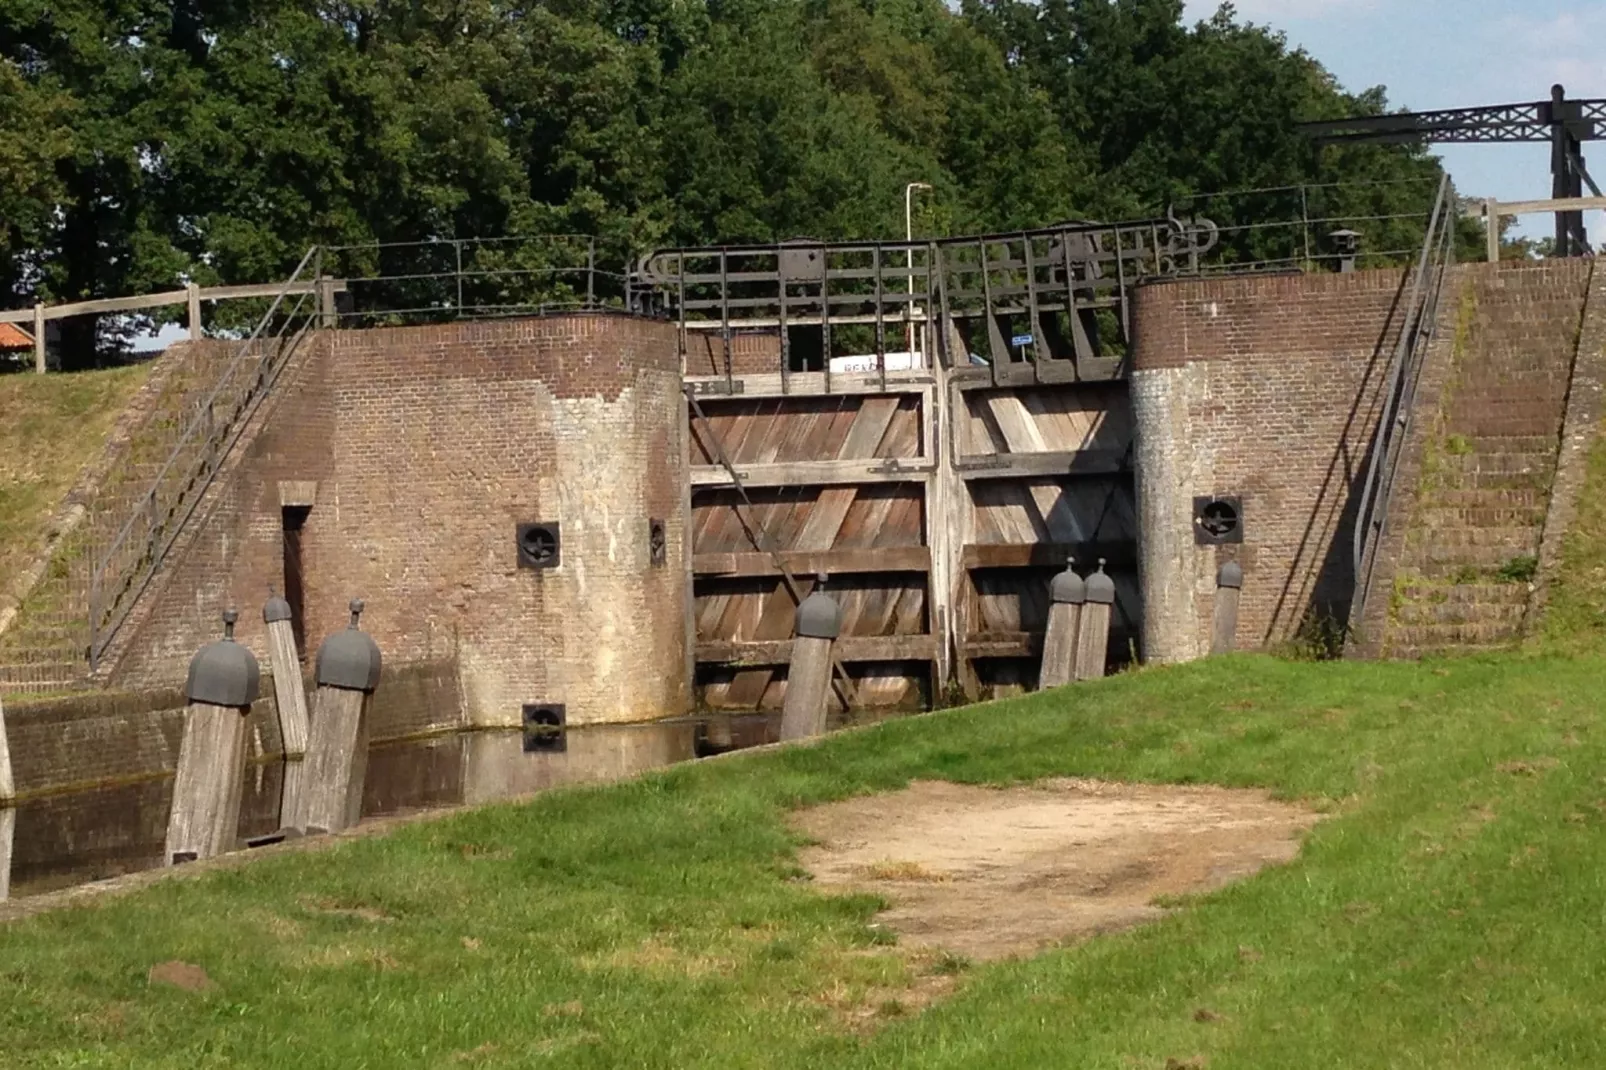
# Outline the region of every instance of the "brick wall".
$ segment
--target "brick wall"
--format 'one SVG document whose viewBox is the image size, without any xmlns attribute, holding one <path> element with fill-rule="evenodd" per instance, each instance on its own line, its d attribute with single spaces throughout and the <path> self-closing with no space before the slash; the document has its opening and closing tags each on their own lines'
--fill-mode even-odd
<svg viewBox="0 0 1606 1070">
<path fill-rule="evenodd" d="M 65 793 L 172 774 L 176 767 L 186 701 L 181 688 L 159 688 L 141 691 L 105 691 L 58 698 L 20 700 L 6 704 L 3 714 L 18 794 L 25 797 Z M 462 724 L 455 665 L 448 661 L 387 666 L 376 692 L 371 713 L 371 739 L 378 743 Z M 276 758 L 283 754 L 272 687 L 265 680 L 262 698 L 251 707 L 247 747 L 249 759 Z"/>
<path fill-rule="evenodd" d="M 1345 618 L 1353 582 L 1351 559 L 1353 493 L 1364 479 L 1383 386 L 1399 328 L 1403 272 L 1387 270 L 1339 274 L 1272 276 L 1162 283 L 1141 287 L 1136 296 L 1131 390 L 1138 437 L 1136 453 L 1145 656 L 1152 661 L 1183 661 L 1207 652 L 1216 570 L 1228 558 L 1238 559 L 1245 571 L 1237 639 L 1240 648 L 1258 647 L 1294 637 L 1308 618 Z M 1240 546 L 1202 547 L 1195 545 L 1192 522 L 1194 496 L 1241 496 L 1245 539 Z"/>
<path fill-rule="evenodd" d="M 118 671 L 120 682 L 175 683 L 198 645 L 216 635 L 218 614 L 228 603 L 241 607 L 240 639 L 263 651 L 259 609 L 271 585 L 283 584 L 282 501 L 311 502 L 301 539 L 308 645 L 345 623 L 347 600 L 361 596 L 369 605 L 363 620 L 392 664 L 454 656 L 459 664 L 465 705 L 475 724 L 515 724 L 523 702 L 565 702 L 570 723 L 644 720 L 681 713 L 688 707 L 685 599 L 685 441 L 677 335 L 673 325 L 602 314 L 331 333 L 292 365 L 228 476 L 209 494 L 193 539 L 169 565 Z M 555 520 L 562 528 L 562 565 L 546 572 L 517 568 L 515 524 Z M 649 566 L 649 518 L 667 522 L 668 564 Z"/>
<path fill-rule="evenodd" d="M 731 336 L 731 370 L 734 375 L 777 373 L 781 371 L 781 343 L 779 330 L 764 331 L 734 331 Z M 687 331 L 686 376 L 721 376 L 725 374 L 725 353 L 722 333 L 710 331 Z"/>
<path fill-rule="evenodd" d="M 1598 354 L 1579 355 L 1580 333 L 1594 262 L 1583 258 L 1527 263 L 1474 264 L 1459 268 L 1435 342 L 1446 368 L 1419 389 L 1412 424 L 1416 455 L 1403 464 L 1385 538 L 1392 558 L 1373 583 L 1382 594 L 1369 609 L 1362 651 L 1398 657 L 1505 647 L 1519 640 L 1530 612 L 1529 572 L 1542 554 L 1543 535 L 1551 541 L 1552 562 L 1569 521 L 1568 494 L 1575 494 L 1595 421 L 1589 383 L 1599 376 Z M 1553 491 L 1568 405 L 1574 405 L 1570 477 Z"/>
</svg>

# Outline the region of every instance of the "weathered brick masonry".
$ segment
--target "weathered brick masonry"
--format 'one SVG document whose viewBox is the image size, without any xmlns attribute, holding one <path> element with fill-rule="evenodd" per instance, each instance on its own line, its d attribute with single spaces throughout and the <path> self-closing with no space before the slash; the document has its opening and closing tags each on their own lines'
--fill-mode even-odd
<svg viewBox="0 0 1606 1070">
<path fill-rule="evenodd" d="M 1365 476 L 1384 384 L 1401 317 L 1403 272 L 1387 270 L 1339 274 L 1272 276 L 1160 283 L 1140 288 L 1135 299 L 1135 339 L 1131 391 L 1137 427 L 1137 476 L 1145 656 L 1156 663 L 1186 660 L 1207 653 L 1216 569 L 1227 558 L 1238 558 L 1245 571 L 1237 638 L 1240 649 L 1292 638 L 1308 618 L 1344 618 L 1353 585 L 1351 554 L 1354 491 Z M 1195 545 L 1192 512 L 1194 496 L 1241 496 L 1244 543 L 1220 548 Z"/>
<path fill-rule="evenodd" d="M 1446 307 L 1412 418 L 1414 454 L 1402 468 L 1398 495 L 1389 514 L 1385 568 L 1374 581 L 1388 597 L 1374 600 L 1361 636 L 1363 652 L 1400 657 L 1507 646 L 1521 638 L 1530 613 L 1530 575 L 1542 558 L 1553 573 L 1599 418 L 1600 335 L 1581 337 L 1594 262 L 1586 259 L 1563 259 L 1534 263 L 1471 264 L 1456 270 L 1443 302 Z M 1558 450 L 1570 408 L 1569 463 L 1558 480 Z"/>
<path fill-rule="evenodd" d="M 175 684 L 196 647 L 216 635 L 217 614 L 227 603 L 242 607 L 241 639 L 262 651 L 259 604 L 283 577 L 282 505 L 307 505 L 302 550 L 308 646 L 345 622 L 347 599 L 362 596 L 370 607 L 363 619 L 392 663 L 456 656 L 469 720 L 476 724 L 517 725 L 523 702 L 564 702 L 570 723 L 636 721 L 683 713 L 689 704 L 687 661 L 684 416 L 676 331 L 671 325 L 616 316 L 587 315 L 327 333 L 289 369 L 232 471 L 210 492 L 193 539 L 169 565 L 117 673 L 124 685 Z M 514 526 L 525 521 L 561 524 L 561 566 L 550 570 L 518 569 Z M 649 564 L 649 519 L 666 524 L 667 563 Z"/>
</svg>

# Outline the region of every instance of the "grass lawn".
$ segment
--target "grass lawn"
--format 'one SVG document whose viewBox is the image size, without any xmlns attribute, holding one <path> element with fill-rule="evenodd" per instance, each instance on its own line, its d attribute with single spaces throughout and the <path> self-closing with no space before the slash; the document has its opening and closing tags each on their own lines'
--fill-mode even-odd
<svg viewBox="0 0 1606 1070">
<path fill-rule="evenodd" d="M 29 562 L 52 514 L 77 479 L 82 468 L 99 454 L 124 407 L 146 378 L 154 364 L 147 362 L 124 368 L 89 372 L 39 375 L 24 373 L 0 375 L 0 576 L 8 578 Z"/>
<path fill-rule="evenodd" d="M 614 787 L 557 791 L 528 804 L 491 807 L 317 853 L 293 854 L 0 928 L 0 1066 L 33 1067 L 776 1067 L 1324 1067 L 1602 1067 L 1606 1051 L 1606 736 L 1598 707 L 1606 660 L 1520 657 L 1417 664 L 1302 664 L 1244 655 L 885 725 L 808 748 L 687 766 Z M 998 783 L 1060 775 L 1266 787 L 1330 810 L 1296 862 L 1199 899 L 1160 923 L 1023 960 L 981 966 L 904 954 L 874 922 L 875 899 L 824 896 L 799 877 L 784 820 L 788 808 L 933 778 Z M 207 993 L 147 985 L 147 969 L 172 959 L 201 965 L 219 987 Z M 915 1015 L 896 998 L 926 971 L 959 972 L 956 993 Z M 849 1024 L 856 1003 L 874 1009 L 877 1028 Z"/>
</svg>

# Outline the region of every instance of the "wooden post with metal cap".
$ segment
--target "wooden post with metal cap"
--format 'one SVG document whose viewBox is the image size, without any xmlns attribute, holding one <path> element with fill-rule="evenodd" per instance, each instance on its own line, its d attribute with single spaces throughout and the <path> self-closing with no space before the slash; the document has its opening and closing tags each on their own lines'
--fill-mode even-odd
<svg viewBox="0 0 1606 1070">
<path fill-rule="evenodd" d="M 1109 630 L 1115 595 L 1114 582 L 1104 571 L 1106 560 L 1100 558 L 1097 571 L 1086 578 L 1086 601 L 1083 607 L 1077 636 L 1076 680 L 1084 680 L 1099 678 L 1105 676 Z"/>
<path fill-rule="evenodd" d="M 1241 592 L 1244 576 L 1241 566 L 1236 561 L 1228 561 L 1222 565 L 1218 571 L 1212 623 L 1211 655 L 1229 653 L 1234 650 Z"/>
<path fill-rule="evenodd" d="M 15 785 L 6 730 L 3 699 L 0 699 L 0 902 L 9 897 L 11 863 L 14 847 L 16 814 L 15 805 Z"/>
<path fill-rule="evenodd" d="M 191 661 L 186 688 L 187 706 L 164 852 L 165 862 L 170 865 L 212 857 L 232 849 L 237 841 L 246 752 L 246 725 L 251 705 L 260 695 L 260 670 L 254 654 L 234 640 L 234 627 L 239 615 L 233 609 L 223 613 L 224 638 L 201 649 Z"/>
<path fill-rule="evenodd" d="M 1050 586 L 1050 610 L 1045 634 L 1038 688 L 1042 690 L 1067 685 L 1075 679 L 1078 631 L 1086 597 L 1086 583 L 1074 570 L 1074 561 L 1068 561 L 1066 569 L 1052 580 Z"/>
<path fill-rule="evenodd" d="M 283 791 L 281 796 L 280 827 L 293 827 L 294 818 L 300 811 L 309 729 L 308 707 L 292 620 L 294 612 L 288 601 L 271 593 L 264 606 L 263 616 L 268 638 L 269 660 L 285 762 Z"/>
<path fill-rule="evenodd" d="M 817 575 L 815 590 L 798 607 L 783 708 L 781 735 L 782 741 L 809 738 L 825 733 L 833 667 L 833 645 L 840 632 L 841 612 L 835 601 L 822 591 L 828 575 L 822 572 Z"/>
<path fill-rule="evenodd" d="M 357 628 L 364 605 L 361 599 L 350 602 L 351 617 L 347 629 L 331 634 L 319 648 L 316 667 L 317 688 L 303 775 L 302 802 L 295 827 L 305 830 L 339 831 L 356 824 L 360 817 L 369 739 L 369 709 L 381 674 L 381 654 L 372 637 Z"/>
</svg>

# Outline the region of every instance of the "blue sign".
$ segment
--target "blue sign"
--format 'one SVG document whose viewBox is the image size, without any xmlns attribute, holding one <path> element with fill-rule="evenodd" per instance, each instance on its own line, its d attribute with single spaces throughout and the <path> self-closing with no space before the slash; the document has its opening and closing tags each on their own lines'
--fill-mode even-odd
<svg viewBox="0 0 1606 1070">
<path fill-rule="evenodd" d="M 1014 336 L 1011 341 L 1011 345 L 1019 347 L 1032 344 L 1034 340 L 1033 335 L 1029 334 Z"/>
</svg>

